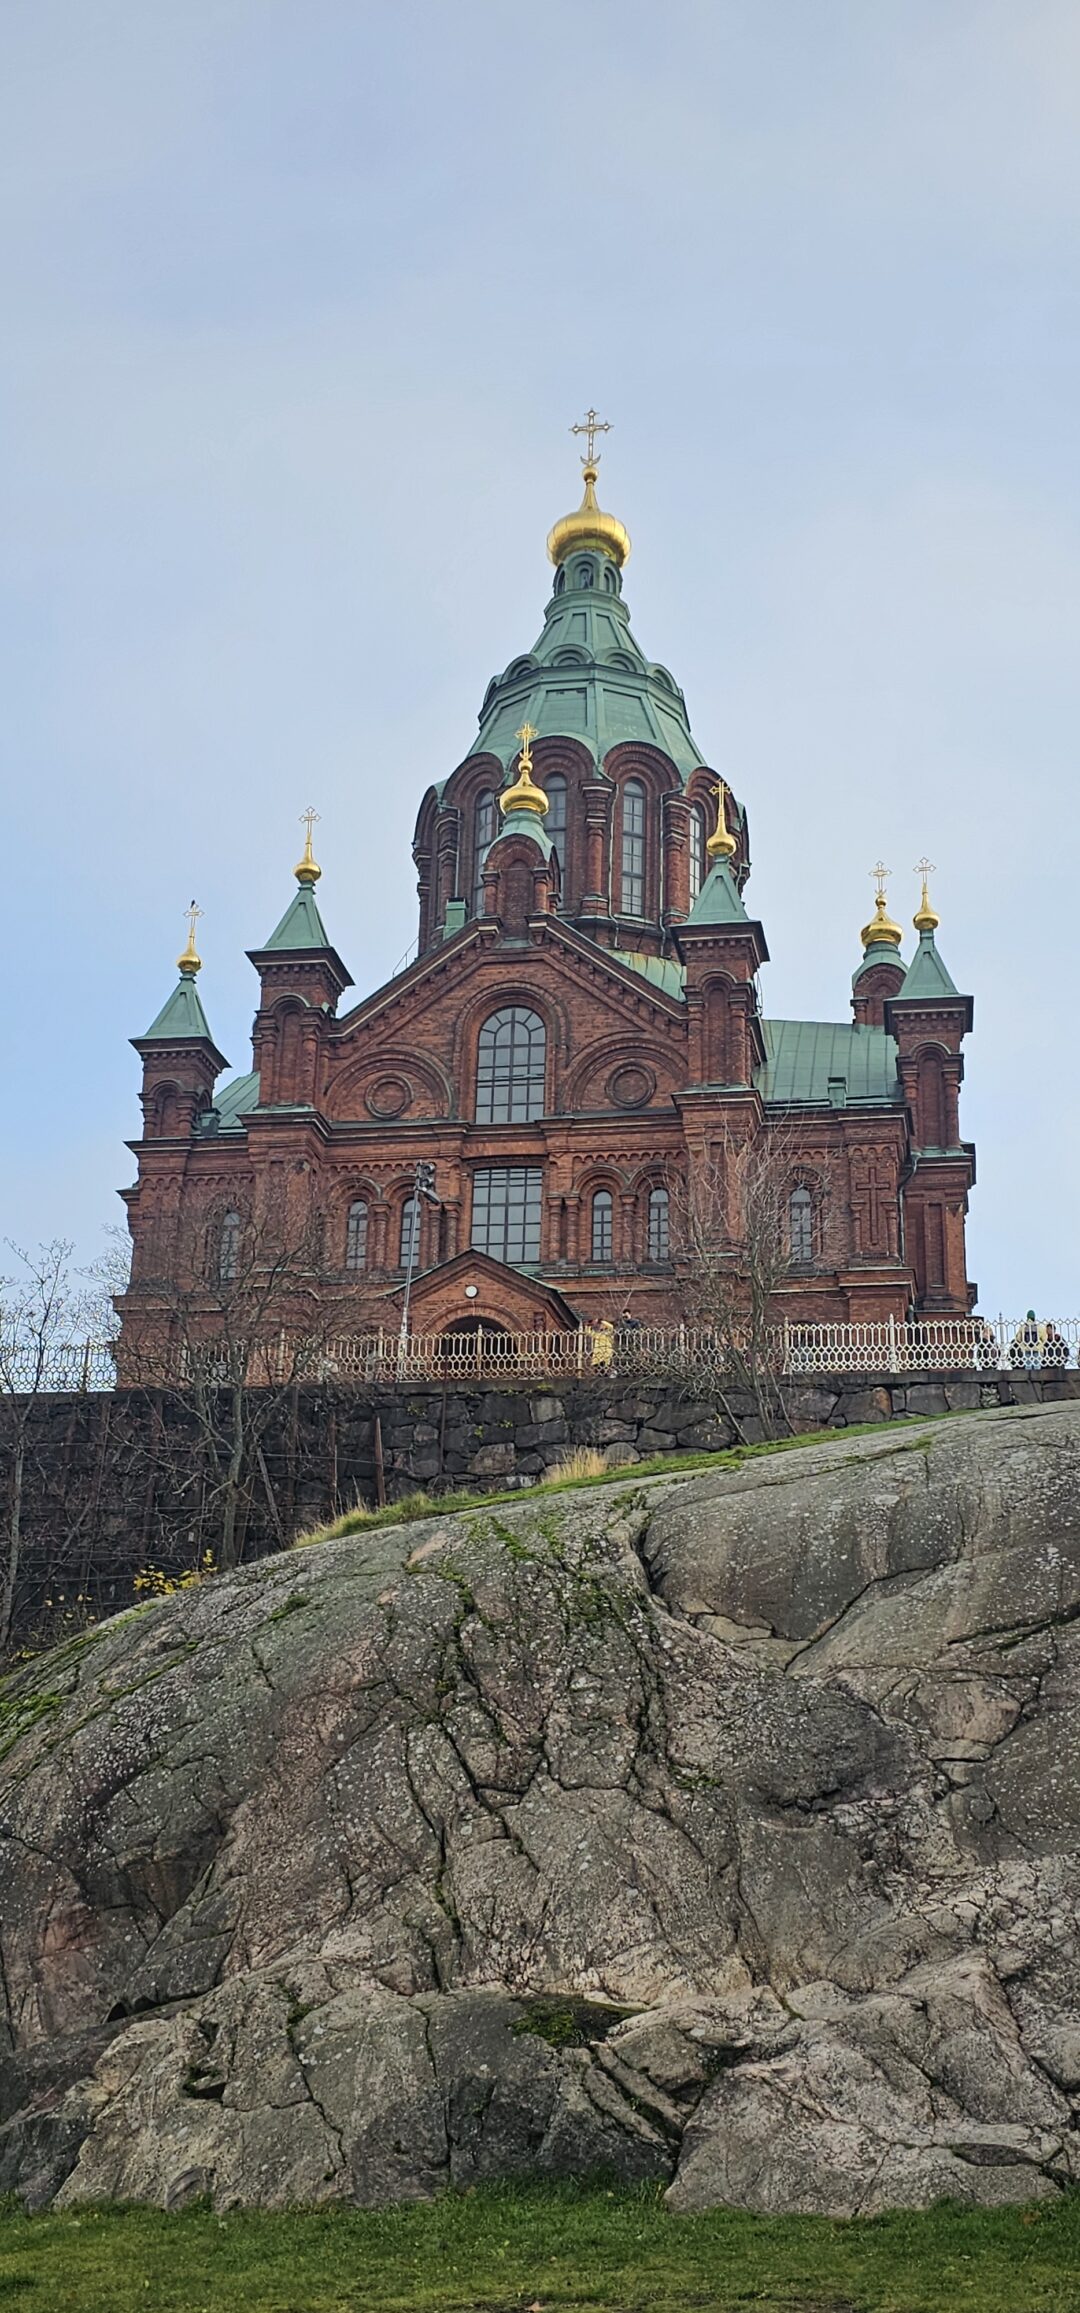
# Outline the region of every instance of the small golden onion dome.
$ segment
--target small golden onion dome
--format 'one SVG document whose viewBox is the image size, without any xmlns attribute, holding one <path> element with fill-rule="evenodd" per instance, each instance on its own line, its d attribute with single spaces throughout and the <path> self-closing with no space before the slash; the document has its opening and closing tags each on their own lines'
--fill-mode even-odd
<svg viewBox="0 0 1080 2313">
<path fill-rule="evenodd" d="M 920 906 L 913 919 L 914 926 L 920 935 L 924 932 L 932 933 L 939 927 L 940 917 L 931 905 L 929 900 L 927 876 L 923 874 Z"/>
<path fill-rule="evenodd" d="M 202 912 L 193 900 L 187 912 L 188 920 L 188 939 L 184 950 L 177 959 L 178 968 L 183 976 L 193 978 L 197 975 L 201 968 L 201 959 L 196 949 L 195 940 L 195 923 Z"/>
<path fill-rule="evenodd" d="M 527 811 L 544 818 L 549 810 L 549 801 L 545 793 L 533 782 L 529 765 L 522 761 L 516 782 L 501 793 L 499 799 L 501 809 L 504 815 L 517 811 Z"/>
<path fill-rule="evenodd" d="M 321 877 L 321 868 L 314 859 L 312 835 L 313 825 L 319 815 L 311 808 L 301 816 L 306 827 L 305 848 L 302 859 L 295 867 L 293 871 L 297 881 L 303 886 L 312 887 Z"/>
<path fill-rule="evenodd" d="M 735 854 L 737 847 L 736 839 L 728 829 L 726 817 L 726 784 L 721 780 L 713 791 L 717 798 L 717 826 L 706 842 L 706 854 L 712 860 L 728 860 Z"/>
<path fill-rule="evenodd" d="M 621 569 L 629 557 L 631 549 L 630 537 L 623 524 L 615 517 L 600 509 L 596 497 L 597 466 L 589 461 L 584 467 L 584 495 L 580 508 L 556 522 L 548 536 L 547 551 L 553 563 L 559 567 L 574 549 L 598 549 L 609 555 Z"/>
<path fill-rule="evenodd" d="M 863 927 L 860 936 L 864 949 L 877 945 L 886 945 L 899 949 L 903 938 L 902 929 L 888 917 L 885 892 L 879 889 L 875 903 L 875 915 L 871 922 Z"/>
</svg>

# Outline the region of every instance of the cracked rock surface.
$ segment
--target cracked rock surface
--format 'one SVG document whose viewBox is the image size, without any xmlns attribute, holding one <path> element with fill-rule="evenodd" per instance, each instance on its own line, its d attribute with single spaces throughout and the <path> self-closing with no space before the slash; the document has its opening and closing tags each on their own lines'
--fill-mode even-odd
<svg viewBox="0 0 1080 2313">
<path fill-rule="evenodd" d="M 0 2182 L 35 2205 L 117 2197 L 164 2203 L 390 2202 L 493 2176 L 600 2169 L 668 2180 L 672 2205 L 854 2213 L 950 2196 L 990 2204 L 1049 2195 L 1080 2174 L 1080 1406 L 1003 1411 L 788 1451 L 721 1474 L 633 1482 L 428 1519 L 269 1559 L 107 1624 L 21 1669 L 0 1696 Z"/>
</svg>

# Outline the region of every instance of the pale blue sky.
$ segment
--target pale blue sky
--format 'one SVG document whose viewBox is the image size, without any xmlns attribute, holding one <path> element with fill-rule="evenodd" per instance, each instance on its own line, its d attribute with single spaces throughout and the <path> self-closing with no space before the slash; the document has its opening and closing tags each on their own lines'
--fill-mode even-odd
<svg viewBox="0 0 1080 2313">
<path fill-rule="evenodd" d="M 749 806 L 771 1013 L 843 1019 L 878 854 L 894 867 L 893 912 L 909 923 L 922 850 L 937 860 L 942 954 L 977 1004 L 962 1117 L 980 1152 L 969 1239 L 983 1308 L 1080 1310 L 1075 885 L 1080 579 L 1076 441 L 1080 354 L 1080 7 L 1068 0 L 486 0 L 7 0 L 0 18 L 2 742 L 8 874 L 0 1237 L 72 1235 L 91 1258 L 132 1169 L 139 1066 L 129 1047 L 171 988 L 189 895 L 204 907 L 202 992 L 217 1040 L 245 1067 L 256 983 L 243 951 L 264 939 L 289 898 L 302 807 L 318 805 L 323 913 L 362 993 L 389 973 L 414 935 L 411 828 L 420 793 L 468 752 L 487 678 L 536 636 L 549 586 L 544 535 L 579 494 L 570 423 L 590 401 L 612 420 L 599 493 L 634 536 L 626 590 L 638 639 L 684 686 L 697 739 Z"/>
</svg>

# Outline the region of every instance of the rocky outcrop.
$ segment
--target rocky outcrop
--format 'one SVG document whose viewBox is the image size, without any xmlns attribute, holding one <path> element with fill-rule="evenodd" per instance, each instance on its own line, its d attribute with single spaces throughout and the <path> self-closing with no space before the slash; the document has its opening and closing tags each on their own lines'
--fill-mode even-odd
<svg viewBox="0 0 1080 2313">
<path fill-rule="evenodd" d="M 1080 1408 L 991 1413 L 767 1456 L 734 1473 L 635 1481 L 399 1527 L 281 1555 L 104 1625 L 17 1673 L 0 1703 L 0 1927 L 6 2052 L 0 2062 L 0 2185 L 31 2200 L 391 2201 L 494 2175 L 603 2168 L 669 2180 L 672 2205 L 861 2211 L 949 2196 L 989 2203 L 1051 2195 L 1080 2170 L 1080 1867 Z"/>
</svg>

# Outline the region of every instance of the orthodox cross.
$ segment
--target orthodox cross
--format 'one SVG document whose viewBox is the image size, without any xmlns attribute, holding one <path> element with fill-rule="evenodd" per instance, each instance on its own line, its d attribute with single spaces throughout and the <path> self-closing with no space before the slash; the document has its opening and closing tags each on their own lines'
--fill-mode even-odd
<svg viewBox="0 0 1080 2313">
<path fill-rule="evenodd" d="M 925 856 L 917 863 L 914 872 L 922 879 L 922 903 L 924 910 L 928 904 L 928 879 L 936 870 L 934 864 Z"/>
<path fill-rule="evenodd" d="M 531 742 L 537 735 L 537 729 L 527 722 L 515 734 L 521 743 L 520 766 L 521 773 L 531 775 L 532 767 Z"/>
<path fill-rule="evenodd" d="M 305 824 L 308 849 L 310 849 L 312 841 L 312 831 L 314 824 L 318 823 L 320 816 L 314 807 L 308 807 L 300 816 L 301 824 Z"/>
<path fill-rule="evenodd" d="M 193 898 L 185 914 L 188 925 L 188 944 L 190 949 L 194 951 L 195 939 L 195 929 L 196 923 L 204 913 Z"/>
<path fill-rule="evenodd" d="M 582 463 L 586 466 L 593 466 L 596 458 L 595 439 L 597 435 L 612 430 L 610 422 L 600 421 L 594 408 L 590 407 L 586 413 L 584 422 L 574 424 L 570 430 L 575 435 L 585 434 L 587 441 L 587 451 Z"/>
<path fill-rule="evenodd" d="M 870 872 L 875 880 L 876 892 L 876 897 L 879 902 L 884 903 L 886 896 L 886 884 L 888 876 L 891 871 L 880 860 Z"/>
</svg>

